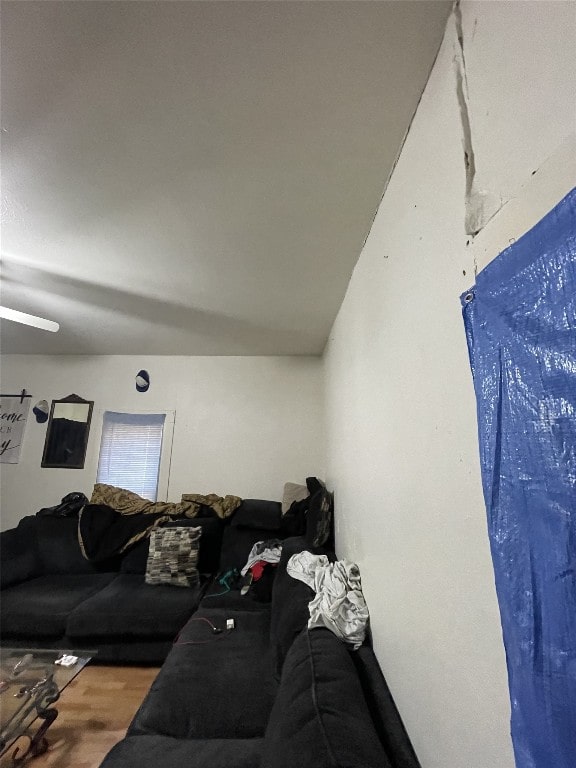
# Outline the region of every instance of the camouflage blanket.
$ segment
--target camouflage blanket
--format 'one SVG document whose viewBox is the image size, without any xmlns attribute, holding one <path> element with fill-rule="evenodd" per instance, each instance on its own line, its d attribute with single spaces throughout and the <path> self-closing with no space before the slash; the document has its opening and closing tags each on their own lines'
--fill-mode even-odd
<svg viewBox="0 0 576 768">
<path fill-rule="evenodd" d="M 203 507 L 208 507 L 219 517 L 223 519 L 231 515 L 241 503 L 241 498 L 234 496 L 221 497 L 215 494 L 191 494 L 183 496 L 180 503 L 155 502 L 145 499 L 130 491 L 105 484 L 95 484 L 90 502 L 81 509 L 78 522 L 78 540 L 84 557 L 93 562 L 100 562 L 123 552 L 142 539 L 149 536 L 154 528 L 181 518 L 195 518 Z"/>
<path fill-rule="evenodd" d="M 154 502 L 143 498 L 131 491 L 100 483 L 96 483 L 89 504 L 105 505 L 111 507 L 121 514 L 125 515 L 140 514 L 163 514 L 174 516 L 196 517 L 202 505 L 208 507 L 219 517 L 224 519 L 230 516 L 238 507 L 242 501 L 239 497 L 230 495 L 223 497 L 213 493 L 208 495 L 196 494 L 183 494 L 180 503 L 162 502 Z"/>
<path fill-rule="evenodd" d="M 210 507 L 217 516 L 223 519 L 227 518 L 232 515 L 242 502 L 238 496 L 228 495 L 221 497 L 215 494 L 202 495 L 200 494 L 183 494 L 181 498 L 181 504 L 193 504 L 198 510 L 200 506 L 205 506 Z"/>
</svg>

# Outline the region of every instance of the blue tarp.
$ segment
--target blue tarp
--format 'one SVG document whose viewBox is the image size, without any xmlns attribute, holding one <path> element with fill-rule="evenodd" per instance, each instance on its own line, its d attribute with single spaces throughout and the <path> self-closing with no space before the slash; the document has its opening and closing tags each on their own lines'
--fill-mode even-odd
<svg viewBox="0 0 576 768">
<path fill-rule="evenodd" d="M 534 228 L 497 257 L 477 276 L 476 285 L 461 298 L 476 397 L 483 488 L 508 669 L 511 704 L 511 729 L 517 768 L 576 768 L 576 192 L 575 188 Z"/>
</svg>

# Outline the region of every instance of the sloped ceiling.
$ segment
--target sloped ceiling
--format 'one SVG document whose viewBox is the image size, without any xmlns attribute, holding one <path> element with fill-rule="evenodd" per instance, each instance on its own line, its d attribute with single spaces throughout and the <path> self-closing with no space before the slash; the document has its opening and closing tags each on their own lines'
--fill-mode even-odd
<svg viewBox="0 0 576 768">
<path fill-rule="evenodd" d="M 2 352 L 61 354 L 321 354 L 437 51 L 450 7 L 448 2 L 291 2 L 195 2 L 17 2 L 2 2 L 2 304 L 60 322 L 61 330 L 55 335 L 2 320 Z"/>
</svg>

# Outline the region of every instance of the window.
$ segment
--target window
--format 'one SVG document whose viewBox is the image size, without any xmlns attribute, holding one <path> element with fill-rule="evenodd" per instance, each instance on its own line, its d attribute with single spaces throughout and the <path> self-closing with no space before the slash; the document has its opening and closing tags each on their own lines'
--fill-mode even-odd
<svg viewBox="0 0 576 768">
<path fill-rule="evenodd" d="M 130 490 L 145 498 L 156 501 L 157 497 L 164 426 L 166 414 L 140 414 L 111 412 L 105 411 L 104 416 L 97 477 L 97 483 L 103 483 Z"/>
</svg>

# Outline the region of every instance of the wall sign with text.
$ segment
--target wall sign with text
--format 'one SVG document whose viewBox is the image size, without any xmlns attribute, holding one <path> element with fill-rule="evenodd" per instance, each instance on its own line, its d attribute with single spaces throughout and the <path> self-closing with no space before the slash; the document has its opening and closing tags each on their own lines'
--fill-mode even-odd
<svg viewBox="0 0 576 768">
<path fill-rule="evenodd" d="M 10 395 L 0 395 L 0 463 L 18 463 L 30 405 L 30 396 Z"/>
</svg>

